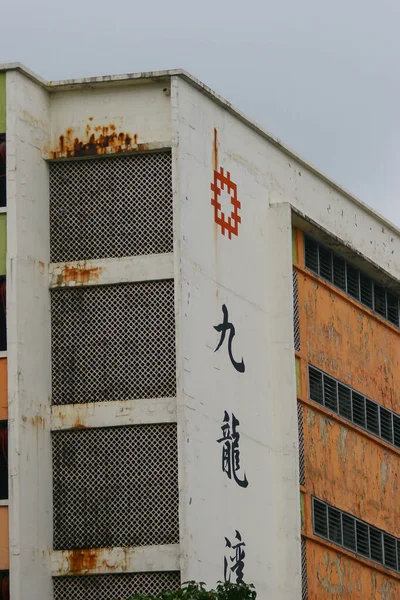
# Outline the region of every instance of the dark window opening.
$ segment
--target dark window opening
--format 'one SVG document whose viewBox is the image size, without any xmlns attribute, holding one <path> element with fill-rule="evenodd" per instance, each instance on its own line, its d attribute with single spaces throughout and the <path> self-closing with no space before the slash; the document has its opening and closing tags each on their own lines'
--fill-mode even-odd
<svg viewBox="0 0 400 600">
<path fill-rule="evenodd" d="M 0 600 L 9 600 L 10 598 L 9 585 L 9 572 L 7 571 L 0 571 Z"/>
<path fill-rule="evenodd" d="M 365 398 L 360 394 L 352 390 L 353 410 L 353 422 L 358 425 L 364 428 L 366 424 L 365 421 Z"/>
<path fill-rule="evenodd" d="M 6 207 L 6 147 L 5 134 L 0 134 L 0 207 Z"/>
<path fill-rule="evenodd" d="M 306 267 L 315 272 L 320 273 L 318 268 L 319 264 L 318 251 L 318 244 L 311 239 L 307 237 L 305 239 L 305 263 Z"/>
<path fill-rule="evenodd" d="M 314 498 L 313 502 L 314 516 L 314 530 L 317 535 L 324 537 L 328 537 L 327 509 L 326 503 L 321 502 Z"/>
<path fill-rule="evenodd" d="M 343 531 L 343 546 L 353 551 L 356 551 L 356 542 L 355 523 L 355 519 L 348 515 L 342 513 Z"/>
<path fill-rule="evenodd" d="M 4 500 L 8 499 L 8 436 L 7 421 L 0 421 L 0 500 Z"/>
<path fill-rule="evenodd" d="M 7 571 L 0 571 L 0 600 L 9 600 L 10 598 L 9 585 L 9 572 Z"/>
<path fill-rule="evenodd" d="M 349 295 L 358 300 L 360 300 L 360 290 L 359 271 L 351 265 L 347 263 L 347 291 Z"/>
<path fill-rule="evenodd" d="M 369 534 L 368 527 L 364 522 L 356 521 L 356 550 L 358 554 L 369 557 Z"/>
</svg>

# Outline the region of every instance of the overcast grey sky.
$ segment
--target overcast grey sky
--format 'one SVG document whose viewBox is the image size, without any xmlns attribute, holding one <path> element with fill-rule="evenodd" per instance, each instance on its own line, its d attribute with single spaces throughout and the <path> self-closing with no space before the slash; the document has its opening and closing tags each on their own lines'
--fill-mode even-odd
<svg viewBox="0 0 400 600">
<path fill-rule="evenodd" d="M 104 74 L 176 68 L 184 68 L 219 93 L 325 173 L 400 226 L 399 182 L 400 172 L 400 0 L 241 0 L 191 0 L 141 0 L 70 0 L 63 2 L 44 0 L 6 0 L 2 2 L 0 62 L 20 61 L 46 79 L 58 79 Z"/>
</svg>

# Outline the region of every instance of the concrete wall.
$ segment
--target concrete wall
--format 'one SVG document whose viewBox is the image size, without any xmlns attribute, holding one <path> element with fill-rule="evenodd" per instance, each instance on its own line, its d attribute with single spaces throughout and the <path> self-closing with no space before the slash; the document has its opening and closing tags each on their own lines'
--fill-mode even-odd
<svg viewBox="0 0 400 600">
<path fill-rule="evenodd" d="M 255 584 L 260 599 L 298 600 L 300 596 L 300 520 L 297 461 L 296 391 L 293 349 L 290 209 L 288 205 L 269 208 L 271 181 L 265 158 L 265 141 L 231 115 L 180 79 L 174 79 L 172 85 L 174 139 L 175 195 L 179 260 L 176 264 L 178 287 L 177 308 L 180 327 L 178 342 L 178 426 L 180 433 L 181 540 L 182 579 L 197 579 L 211 585 L 224 578 L 224 556 L 230 565 L 235 551 L 226 547 L 225 537 L 235 546 L 235 531 L 239 532 L 245 545 L 244 580 Z M 215 221 L 212 203 L 214 171 L 221 169 L 236 184 L 241 216 L 237 234 L 227 235 Z M 236 474 L 241 481 L 246 476 L 249 487 L 242 487 L 222 469 L 223 434 L 222 429 L 225 410 L 232 422 L 232 413 L 239 421 L 240 470 Z M 228 355 L 228 331 L 222 347 L 216 352 L 221 334 L 214 328 L 223 322 L 222 305 L 227 306 L 229 318 L 236 331 L 232 346 L 233 359 L 245 362 L 245 373 L 235 369 Z M 229 196 L 223 192 L 220 197 L 228 215 L 231 209 Z M 237 574 L 230 571 L 231 581 L 237 581 Z"/>
<path fill-rule="evenodd" d="M 32 598 L 52 599 L 49 552 L 52 542 L 52 494 L 50 428 L 50 321 L 48 279 L 49 244 L 48 215 L 48 168 L 42 157 L 42 150 L 50 142 L 49 95 L 40 87 L 16 71 L 8 71 L 7 76 L 7 217 L 8 231 L 7 268 L 9 433 L 10 511 L 10 558 L 11 596 L 13 600 Z"/>
<path fill-rule="evenodd" d="M 104 88 L 88 89 L 57 92 L 52 95 L 51 110 L 51 143 L 46 149 L 46 155 L 50 158 L 112 154 L 139 149 L 144 150 L 158 145 L 169 146 L 171 135 L 170 108 L 169 98 L 163 91 L 165 83 L 159 82 L 121 87 L 112 86 Z"/>
</svg>

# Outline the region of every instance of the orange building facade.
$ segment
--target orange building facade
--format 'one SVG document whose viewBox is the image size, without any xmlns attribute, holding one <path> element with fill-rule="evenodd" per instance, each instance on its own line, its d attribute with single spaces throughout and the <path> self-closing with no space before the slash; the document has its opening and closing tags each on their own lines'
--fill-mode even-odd
<svg viewBox="0 0 400 600">
<path fill-rule="evenodd" d="M 300 456 L 300 485 L 302 524 L 302 567 L 303 599 L 314 600 L 358 598 L 386 600 L 400 597 L 400 522 L 397 508 L 400 443 L 400 386 L 399 299 L 389 281 L 382 282 L 368 272 L 368 265 L 328 239 L 321 242 L 296 227 L 293 231 L 293 253 L 295 334 Z"/>
</svg>

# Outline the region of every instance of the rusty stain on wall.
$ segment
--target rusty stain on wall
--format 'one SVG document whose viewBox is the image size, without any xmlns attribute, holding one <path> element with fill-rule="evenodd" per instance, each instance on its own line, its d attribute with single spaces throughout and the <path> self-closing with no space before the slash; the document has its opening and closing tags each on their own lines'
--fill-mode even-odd
<svg viewBox="0 0 400 600">
<path fill-rule="evenodd" d="M 30 422 L 33 426 L 37 427 L 41 427 L 44 428 L 46 424 L 46 422 L 45 418 L 41 415 L 37 415 L 35 416 L 30 418 Z"/>
<path fill-rule="evenodd" d="M 138 133 L 131 134 L 127 132 L 119 131 L 114 123 L 110 123 L 106 125 L 93 125 L 93 117 L 89 117 L 88 121 L 84 127 L 84 136 L 78 131 L 72 127 L 67 129 L 59 136 L 57 147 L 50 153 L 50 157 L 54 159 L 60 158 L 79 157 L 121 153 L 128 152 L 133 150 L 144 151 L 148 149 L 148 144 L 138 144 Z"/>
<path fill-rule="evenodd" d="M 213 169 L 214 171 L 218 170 L 218 163 L 219 165 L 218 156 L 218 133 L 216 128 L 214 126 L 214 135 L 212 153 L 212 163 Z"/>
<path fill-rule="evenodd" d="M 81 550 L 74 550 L 69 553 L 68 562 L 69 560 L 69 574 L 77 574 L 84 573 L 88 571 L 94 571 L 98 567 L 99 561 L 98 555 L 100 555 L 103 549 L 83 549 Z"/>
<path fill-rule="evenodd" d="M 84 265 L 75 267 L 65 266 L 60 274 L 57 275 L 57 279 L 56 284 L 60 286 L 63 285 L 70 285 L 71 283 L 80 284 L 87 284 L 90 282 L 97 282 L 102 271 L 102 267 L 87 267 Z"/>
</svg>

